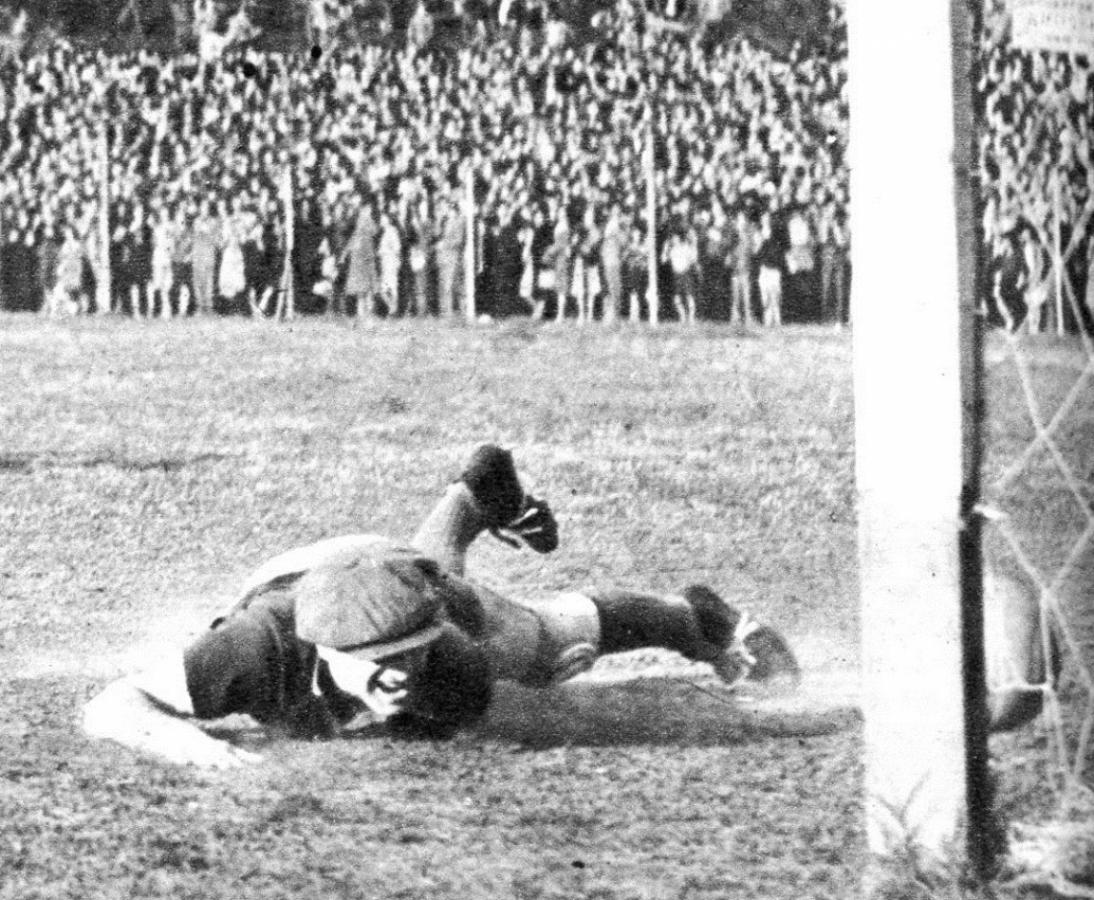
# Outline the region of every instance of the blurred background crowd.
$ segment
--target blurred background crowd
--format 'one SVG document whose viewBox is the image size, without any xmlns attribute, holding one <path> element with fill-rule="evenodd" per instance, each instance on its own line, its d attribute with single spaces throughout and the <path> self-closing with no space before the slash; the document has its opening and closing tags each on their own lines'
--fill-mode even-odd
<svg viewBox="0 0 1094 900">
<path fill-rule="evenodd" d="M 0 302 L 4 308 L 165 315 L 283 312 L 289 288 L 296 311 L 359 315 L 447 315 L 465 307 L 471 281 L 478 313 L 494 316 L 649 318 L 649 273 L 654 272 L 661 318 L 735 320 L 773 325 L 788 319 L 846 323 L 850 271 L 847 166 L 846 36 L 840 4 L 822 5 L 809 40 L 770 41 L 761 33 L 698 27 L 692 0 L 597 3 L 580 29 L 550 0 L 504 0 L 492 3 L 416 5 L 401 23 L 381 15 L 366 36 L 336 42 L 314 32 L 305 47 L 278 47 L 257 38 L 246 6 L 205 8 L 221 46 L 125 50 L 59 36 L 9 49 L 0 67 Z M 984 218 L 989 275 L 985 306 L 1000 323 L 1051 324 L 1056 239 L 1063 242 L 1070 290 L 1091 305 L 1090 187 L 1094 174 L 1087 149 L 1094 91 L 1089 61 L 1018 52 L 1001 35 L 985 30 L 982 69 Z M 654 235 L 647 234 L 651 201 L 656 210 Z"/>
<path fill-rule="evenodd" d="M 986 291 L 993 318 L 1010 328 L 1021 325 L 1029 330 L 1081 327 L 1094 334 L 1094 230 L 1090 229 L 1094 205 L 1094 163 L 1091 156 L 1091 131 L 1094 124 L 1094 74 L 1089 57 L 1020 50 L 1010 45 L 1004 28 L 984 30 L 979 98 L 985 122 L 980 135 L 984 203 L 983 228 L 987 261 Z"/>
</svg>

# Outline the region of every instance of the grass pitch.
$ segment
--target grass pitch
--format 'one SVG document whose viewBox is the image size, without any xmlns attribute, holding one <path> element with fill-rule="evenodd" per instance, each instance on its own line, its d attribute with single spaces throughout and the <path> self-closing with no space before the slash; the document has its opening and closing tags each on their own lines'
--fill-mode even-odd
<svg viewBox="0 0 1094 900">
<path fill-rule="evenodd" d="M 56 324 L 9 316 L 0 321 L 1 431 L 0 667 L 0 897 L 391 898 L 844 898 L 854 895 L 864 860 L 859 727 L 848 683 L 858 657 L 849 337 L 816 329 L 744 337 L 724 328 L 583 329 L 510 323 L 483 328 L 395 322 L 357 330 L 318 320 L 282 327 L 230 320 L 158 323 L 88 320 Z M 468 572 L 514 595 L 534 597 L 597 583 L 676 590 L 704 581 L 784 630 L 801 652 L 816 703 L 775 713 L 728 697 L 708 671 L 663 652 L 640 652 L 602 661 L 590 675 L 549 693 L 505 687 L 483 726 L 448 743 L 398 742 L 385 737 L 317 744 L 270 739 L 240 725 L 236 736 L 267 759 L 261 767 L 221 776 L 161 765 L 111 745 L 88 743 L 76 729 L 79 706 L 109 679 L 200 632 L 251 569 L 277 551 L 335 534 L 366 530 L 405 536 L 474 446 L 486 439 L 510 446 L 559 516 L 562 545 L 546 558 L 484 540 L 474 549 Z M 1005 802 L 1024 807 L 1043 785 L 1043 737 L 1036 731 L 1004 742 L 1014 779 Z"/>
</svg>

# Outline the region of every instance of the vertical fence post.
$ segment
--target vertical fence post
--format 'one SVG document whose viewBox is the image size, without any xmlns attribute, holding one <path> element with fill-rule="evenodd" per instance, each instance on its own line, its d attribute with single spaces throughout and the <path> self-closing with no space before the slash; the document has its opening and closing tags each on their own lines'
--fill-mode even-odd
<svg viewBox="0 0 1094 900">
<path fill-rule="evenodd" d="M 659 324 L 660 300 L 658 281 L 657 224 L 654 136 L 654 124 L 651 110 L 646 145 L 644 152 L 644 163 L 646 187 L 647 251 L 648 286 L 648 316 L 651 327 Z"/>
<path fill-rule="evenodd" d="M 464 250 L 465 290 L 465 314 L 468 321 L 473 322 L 477 319 L 475 290 L 477 270 L 477 255 L 474 188 L 475 182 L 473 165 L 467 163 L 464 190 L 464 211 L 466 236 Z"/>
<path fill-rule="evenodd" d="M 890 7 L 871 0 L 851 0 L 848 5 L 852 134 L 850 153 L 852 219 L 855 429 L 863 647 L 867 832 L 871 852 L 882 858 L 895 856 L 913 844 L 927 860 L 942 861 L 953 846 L 969 854 L 965 839 L 978 839 L 971 829 L 962 830 L 977 788 L 970 784 L 969 752 L 986 759 L 986 743 L 976 748 L 966 722 L 961 547 L 967 436 L 963 381 L 970 371 L 964 357 L 959 250 L 955 195 L 972 148 L 953 95 L 961 64 L 950 40 L 966 40 L 964 0 L 926 0 L 902 7 L 896 24 Z M 927 263 L 911 278 L 894 278 L 905 247 L 914 245 Z M 916 172 L 915 179 L 892 178 L 893 171 Z"/>
<path fill-rule="evenodd" d="M 96 312 L 100 314 L 112 312 L 113 306 L 112 272 L 111 267 L 110 186 L 109 139 L 105 124 L 98 145 L 99 194 L 98 237 L 98 258 L 95 262 L 96 276 Z"/>
<path fill-rule="evenodd" d="M 295 315 L 295 269 L 294 265 L 295 243 L 294 191 L 291 166 L 286 166 L 282 179 L 281 188 L 285 238 L 285 257 L 282 277 L 283 307 L 278 303 L 281 318 L 292 320 Z"/>
</svg>

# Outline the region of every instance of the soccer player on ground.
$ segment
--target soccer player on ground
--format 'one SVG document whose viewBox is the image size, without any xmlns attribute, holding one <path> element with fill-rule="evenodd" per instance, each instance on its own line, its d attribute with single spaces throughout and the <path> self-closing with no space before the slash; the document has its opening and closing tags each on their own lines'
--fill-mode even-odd
<svg viewBox="0 0 1094 900">
<path fill-rule="evenodd" d="M 259 759 L 256 755 L 205 733 L 194 723 L 244 712 L 277 733 L 303 737 L 329 737 L 385 721 L 395 730 L 443 737 L 477 720 L 487 709 L 494 680 L 507 679 L 538 688 L 557 684 L 589 669 L 598 656 L 644 647 L 663 647 L 708 664 L 726 681 L 796 679 L 799 667 L 784 640 L 771 628 L 755 624 L 707 588 L 694 585 L 677 597 L 618 590 L 565 594 L 539 604 L 512 601 L 463 579 L 467 548 L 484 531 L 546 553 L 557 547 L 557 527 L 548 505 L 524 492 L 509 453 L 486 445 L 475 452 L 461 478 L 449 486 L 408 545 L 370 534 L 338 537 L 282 554 L 262 566 L 248 581 L 235 607 L 189 646 L 146 671 L 118 679 L 85 707 L 84 728 L 93 737 L 107 738 L 178 763 L 228 767 Z"/>
</svg>

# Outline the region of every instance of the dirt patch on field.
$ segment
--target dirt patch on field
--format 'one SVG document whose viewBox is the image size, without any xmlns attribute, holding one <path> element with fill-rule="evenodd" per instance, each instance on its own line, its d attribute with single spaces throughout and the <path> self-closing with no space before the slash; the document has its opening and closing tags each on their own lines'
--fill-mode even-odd
<svg viewBox="0 0 1094 900">
<path fill-rule="evenodd" d="M 728 746 L 765 738 L 798 738 L 855 731 L 859 723 L 857 708 L 846 704 L 819 705 L 812 699 L 792 695 L 764 696 L 745 690 L 730 693 L 715 679 L 695 680 L 646 674 L 624 680 L 585 678 L 548 691 L 528 691 L 513 685 L 501 685 L 483 729 L 486 734 L 530 746 L 618 746 L 627 745 Z"/>
</svg>

